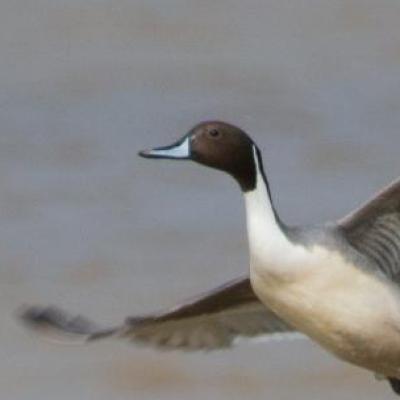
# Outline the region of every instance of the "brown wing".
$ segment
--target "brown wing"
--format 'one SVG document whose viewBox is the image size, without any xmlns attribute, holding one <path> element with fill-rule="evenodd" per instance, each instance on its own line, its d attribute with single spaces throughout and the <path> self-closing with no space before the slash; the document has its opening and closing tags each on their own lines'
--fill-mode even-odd
<svg viewBox="0 0 400 400">
<path fill-rule="evenodd" d="M 72 317 L 57 308 L 43 308 L 33 307 L 26 309 L 22 316 L 24 321 L 36 328 L 42 328 L 91 341 L 111 335 L 130 339 L 135 342 L 167 349 L 179 348 L 185 350 L 209 350 L 229 347 L 237 337 L 251 337 L 268 334 L 288 332 L 293 330 L 269 310 L 258 300 L 252 289 L 248 278 L 241 278 L 228 283 L 170 310 L 152 314 L 142 317 L 131 317 L 120 327 L 108 329 L 101 329 L 82 317 Z"/>
<path fill-rule="evenodd" d="M 386 188 L 370 201 L 359 209 L 338 222 L 338 227 L 344 234 L 349 243 L 359 251 L 368 257 L 375 264 L 378 269 L 391 279 L 400 283 L 400 178 Z"/>
</svg>

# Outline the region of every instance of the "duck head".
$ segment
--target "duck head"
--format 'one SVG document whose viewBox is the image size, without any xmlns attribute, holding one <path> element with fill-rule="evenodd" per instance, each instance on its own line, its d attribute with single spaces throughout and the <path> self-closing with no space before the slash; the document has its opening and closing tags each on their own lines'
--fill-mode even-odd
<svg viewBox="0 0 400 400">
<path fill-rule="evenodd" d="M 244 131 L 237 127 L 227 123 L 219 121 L 207 121 L 194 126 L 190 131 L 179 140 L 171 145 L 150 150 L 141 151 L 139 155 L 146 158 L 186 160 L 192 160 L 206 166 L 227 172 L 230 175 L 237 181 L 244 192 L 254 190 L 256 186 L 257 172 L 257 167 L 261 167 L 261 159 L 259 150 L 251 139 Z"/>
</svg>

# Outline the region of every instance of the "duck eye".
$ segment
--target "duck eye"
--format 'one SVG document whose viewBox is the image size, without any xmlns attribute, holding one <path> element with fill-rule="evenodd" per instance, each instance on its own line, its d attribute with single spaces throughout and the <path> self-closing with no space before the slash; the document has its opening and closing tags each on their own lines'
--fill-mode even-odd
<svg viewBox="0 0 400 400">
<path fill-rule="evenodd" d="M 209 131 L 209 135 L 214 138 L 218 137 L 220 134 L 220 133 L 217 129 L 213 129 Z"/>
</svg>

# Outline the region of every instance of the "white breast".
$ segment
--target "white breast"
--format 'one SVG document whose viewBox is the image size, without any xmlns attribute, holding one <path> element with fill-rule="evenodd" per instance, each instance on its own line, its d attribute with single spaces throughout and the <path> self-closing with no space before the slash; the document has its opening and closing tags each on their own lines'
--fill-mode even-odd
<svg viewBox="0 0 400 400">
<path fill-rule="evenodd" d="M 274 269 L 273 275 L 269 274 L 268 264 L 256 263 L 251 265 L 251 280 L 256 293 L 264 303 L 290 324 L 306 334 L 333 353 L 349 361 L 382 373 L 382 367 L 375 365 L 388 360 L 387 354 L 395 352 L 398 359 L 393 361 L 397 373 L 400 363 L 400 305 L 398 296 L 390 286 L 357 268 L 346 263 L 341 256 L 320 248 L 315 248 L 307 259 L 300 259 L 302 272 L 277 276 Z"/>
</svg>

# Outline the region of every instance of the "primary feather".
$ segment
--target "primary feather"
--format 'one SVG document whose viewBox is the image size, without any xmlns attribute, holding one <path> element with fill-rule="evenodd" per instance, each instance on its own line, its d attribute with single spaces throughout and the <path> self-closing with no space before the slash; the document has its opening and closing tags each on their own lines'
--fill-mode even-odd
<svg viewBox="0 0 400 400">
<path fill-rule="evenodd" d="M 269 334 L 291 332 L 291 328 L 258 300 L 251 287 L 249 277 L 234 280 L 169 310 L 138 317 L 129 317 L 121 326 L 114 328 L 102 329 L 84 317 L 74 317 L 57 308 L 51 307 L 46 308 L 36 307 L 31 307 L 25 310 L 22 315 L 23 320 L 35 328 L 63 335 L 67 338 L 78 338 L 89 341 L 112 336 L 126 338 L 135 342 L 165 349 L 200 350 L 210 350 L 230 347 L 236 338 L 242 337 L 246 338 Z"/>
</svg>

